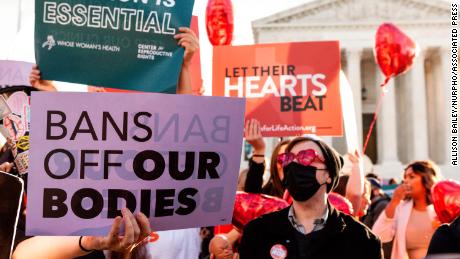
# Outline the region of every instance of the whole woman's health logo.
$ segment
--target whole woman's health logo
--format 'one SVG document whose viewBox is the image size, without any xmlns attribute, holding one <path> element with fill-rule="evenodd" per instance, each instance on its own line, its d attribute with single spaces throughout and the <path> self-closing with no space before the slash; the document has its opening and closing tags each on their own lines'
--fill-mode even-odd
<svg viewBox="0 0 460 259">
<path fill-rule="evenodd" d="M 56 44 L 56 43 L 53 36 L 52 35 L 48 35 L 47 38 L 47 40 L 42 44 L 42 48 L 48 47 L 48 50 L 51 50 Z"/>
</svg>

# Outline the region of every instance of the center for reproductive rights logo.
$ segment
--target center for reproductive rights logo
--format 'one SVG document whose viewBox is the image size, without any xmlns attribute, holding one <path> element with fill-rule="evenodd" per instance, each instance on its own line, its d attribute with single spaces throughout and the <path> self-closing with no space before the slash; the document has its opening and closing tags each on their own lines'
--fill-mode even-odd
<svg viewBox="0 0 460 259">
<path fill-rule="evenodd" d="M 47 40 L 42 44 L 42 48 L 44 48 L 48 46 L 48 50 L 51 50 L 56 44 L 56 43 L 53 36 L 52 35 L 48 35 L 47 38 Z"/>
</svg>

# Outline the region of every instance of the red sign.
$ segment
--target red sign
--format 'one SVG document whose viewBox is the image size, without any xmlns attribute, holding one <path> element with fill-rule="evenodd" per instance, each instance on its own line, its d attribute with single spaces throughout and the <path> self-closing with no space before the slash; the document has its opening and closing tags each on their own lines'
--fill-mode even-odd
<svg viewBox="0 0 460 259">
<path fill-rule="evenodd" d="M 261 123 L 261 131 L 264 136 L 292 136 L 306 134 L 311 134 L 331 136 L 342 136 L 342 117 L 339 87 L 340 59 L 339 43 L 335 41 L 315 42 L 266 44 L 242 46 L 214 46 L 213 63 L 213 96 L 246 97 L 246 119 L 258 119 Z"/>
</svg>

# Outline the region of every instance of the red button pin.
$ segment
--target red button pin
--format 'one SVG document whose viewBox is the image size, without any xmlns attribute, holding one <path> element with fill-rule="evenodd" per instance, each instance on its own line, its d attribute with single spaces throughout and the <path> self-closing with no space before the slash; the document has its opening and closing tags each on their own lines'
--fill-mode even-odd
<svg viewBox="0 0 460 259">
<path fill-rule="evenodd" d="M 270 254 L 273 259 L 285 259 L 287 256 L 287 251 L 286 247 L 280 244 L 277 244 L 273 246 L 272 247 L 270 250 Z"/>
</svg>

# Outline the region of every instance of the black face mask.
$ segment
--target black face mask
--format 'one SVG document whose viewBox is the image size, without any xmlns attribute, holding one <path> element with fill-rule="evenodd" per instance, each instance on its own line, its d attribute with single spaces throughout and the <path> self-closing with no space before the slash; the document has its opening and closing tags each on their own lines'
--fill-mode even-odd
<svg viewBox="0 0 460 259">
<path fill-rule="evenodd" d="M 319 184 L 316 177 L 317 168 L 312 166 L 305 166 L 295 162 L 291 162 L 283 168 L 285 175 L 284 184 L 288 190 L 293 199 L 297 201 L 305 201 L 311 198 L 318 190 L 322 185 L 327 183 Z"/>
</svg>

